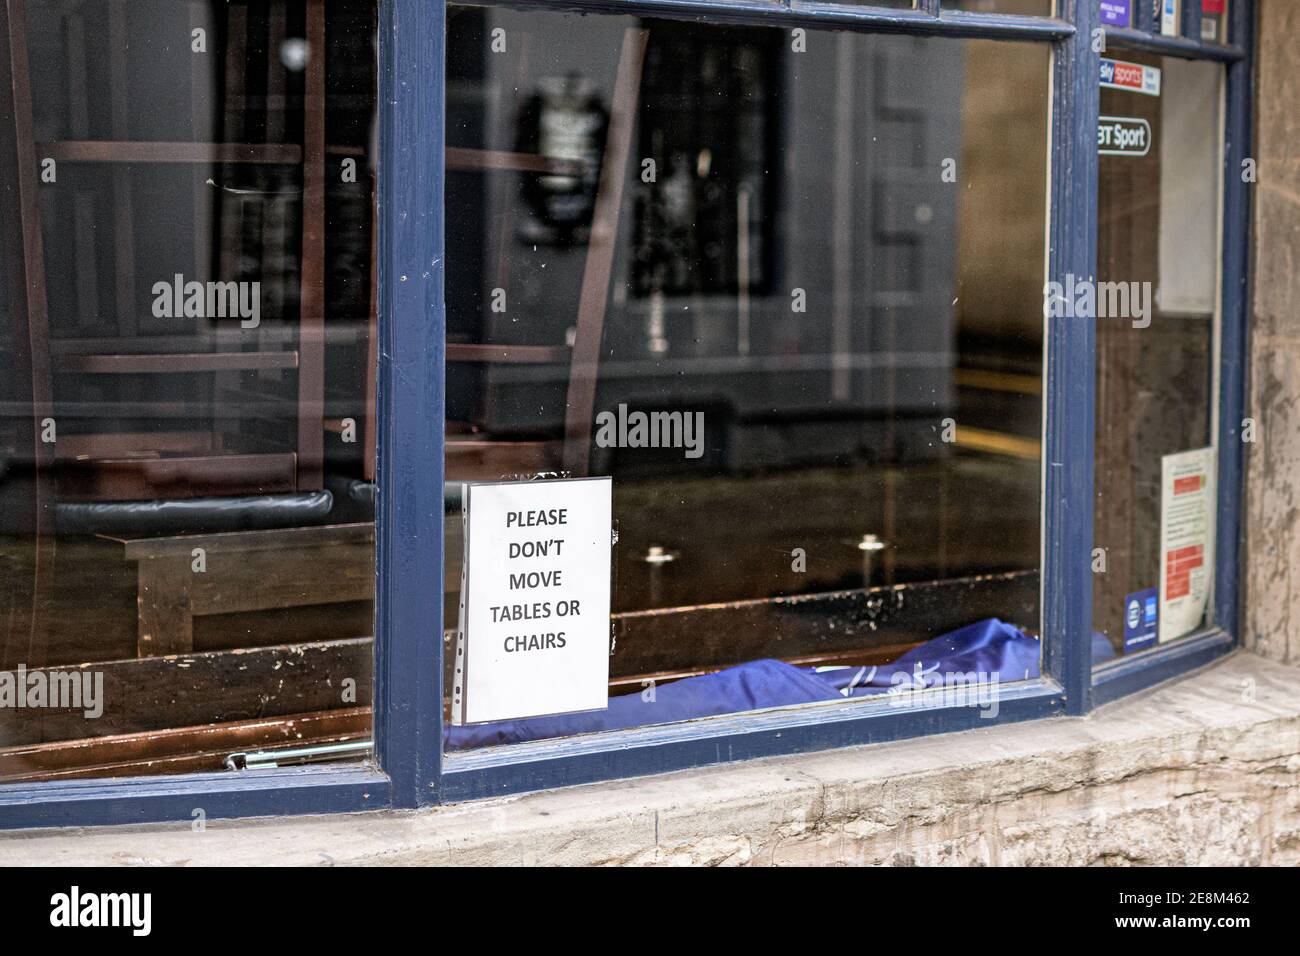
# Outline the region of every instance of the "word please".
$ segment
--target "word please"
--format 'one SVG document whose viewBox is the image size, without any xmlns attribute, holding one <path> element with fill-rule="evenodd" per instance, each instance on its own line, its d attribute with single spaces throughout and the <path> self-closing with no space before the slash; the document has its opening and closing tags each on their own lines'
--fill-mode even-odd
<svg viewBox="0 0 1300 956">
<path fill-rule="evenodd" d="M 567 523 L 567 508 L 560 508 L 556 509 L 544 509 L 506 512 L 506 527 L 528 527 L 552 525 L 562 525 Z"/>
</svg>

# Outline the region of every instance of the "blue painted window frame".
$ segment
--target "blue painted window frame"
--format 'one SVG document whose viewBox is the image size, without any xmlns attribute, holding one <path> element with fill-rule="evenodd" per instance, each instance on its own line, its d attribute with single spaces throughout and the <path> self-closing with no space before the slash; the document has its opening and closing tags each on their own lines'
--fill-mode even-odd
<svg viewBox="0 0 1300 956">
<path fill-rule="evenodd" d="M 967 729 L 978 725 L 976 708 L 897 710 L 869 700 L 746 714 L 444 756 L 442 743 L 443 443 L 445 360 L 443 200 L 445 0 L 379 0 L 379 404 L 374 767 L 289 767 L 263 771 L 0 786 L 0 828 L 163 822 L 190 825 L 194 819 L 408 808 L 779 754 L 817 750 Z M 1043 463 L 1043 677 L 1009 686 L 994 723 L 1074 714 L 1197 667 L 1231 650 L 1238 627 L 1222 627 L 1093 673 L 1090 665 L 1094 334 L 1092 324 L 1060 318 L 1047 320 Z M 1037 41 L 1053 48 L 1048 279 L 1095 275 L 1098 89 L 1098 0 L 1057 0 L 1055 18 L 943 11 L 939 0 L 917 0 L 916 9 L 902 11 L 797 0 L 513 0 L 515 5 L 739 23 Z M 1150 3 L 1136 0 L 1137 26 L 1107 32 L 1107 42 L 1171 55 L 1216 60 L 1226 65 L 1220 436 L 1216 616 L 1237 623 L 1242 457 L 1239 427 L 1244 406 L 1250 194 L 1238 173 L 1250 143 L 1254 0 L 1232 0 L 1229 45 L 1201 44 L 1198 3 L 1184 3 L 1183 37 L 1152 36 Z"/>
</svg>

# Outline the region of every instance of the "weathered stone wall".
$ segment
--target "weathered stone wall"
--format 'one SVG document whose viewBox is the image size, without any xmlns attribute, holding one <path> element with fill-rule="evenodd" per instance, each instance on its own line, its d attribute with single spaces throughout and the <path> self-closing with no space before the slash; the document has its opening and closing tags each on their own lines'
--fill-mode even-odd
<svg viewBox="0 0 1300 956">
<path fill-rule="evenodd" d="M 1246 616 L 1243 637 L 1247 647 L 1276 660 L 1300 663 L 1300 108 L 1300 4 L 1292 0 L 1261 0 L 1258 31 L 1257 138 L 1258 182 L 1254 188 L 1255 231 L 1253 248 L 1251 381 L 1247 414 L 1257 422 L 1257 443 L 1247 446 L 1247 551 L 1244 571 Z"/>
<path fill-rule="evenodd" d="M 1088 718 L 1048 720 L 839 751 L 766 760 L 400 814 L 389 813 L 282 820 L 212 822 L 195 834 L 189 818 L 161 826 L 0 835 L 0 859 L 7 863 L 170 864 L 627 864 L 1300 864 L 1300 670 L 1241 653 L 1177 684 L 1100 709 Z"/>
</svg>

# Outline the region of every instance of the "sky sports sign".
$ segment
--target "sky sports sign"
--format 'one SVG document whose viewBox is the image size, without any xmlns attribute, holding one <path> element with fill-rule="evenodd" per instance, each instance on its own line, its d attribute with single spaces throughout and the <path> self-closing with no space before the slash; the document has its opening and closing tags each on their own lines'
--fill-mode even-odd
<svg viewBox="0 0 1300 956">
<path fill-rule="evenodd" d="M 1160 93 L 1161 81 L 1161 72 L 1159 68 L 1140 64 L 1106 58 L 1100 60 L 1100 85 L 1104 88 L 1123 90 L 1158 97 Z"/>
</svg>

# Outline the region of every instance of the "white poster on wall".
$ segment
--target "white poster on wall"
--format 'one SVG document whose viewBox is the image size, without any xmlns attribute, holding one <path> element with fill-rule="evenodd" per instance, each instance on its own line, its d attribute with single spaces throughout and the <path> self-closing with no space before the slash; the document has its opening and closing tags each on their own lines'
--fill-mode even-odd
<svg viewBox="0 0 1300 956">
<path fill-rule="evenodd" d="M 1214 559 L 1213 521 L 1214 517 L 1214 448 L 1204 448 L 1162 456 L 1159 642 L 1163 643 L 1184 636 L 1200 627 L 1208 605 Z"/>
<path fill-rule="evenodd" d="M 474 723 L 598 709 L 607 707 L 610 642 L 610 614 L 612 479 L 605 478 L 470 484 L 464 486 L 465 553 L 462 582 L 460 617 L 452 691 L 452 723 Z"/>
</svg>

